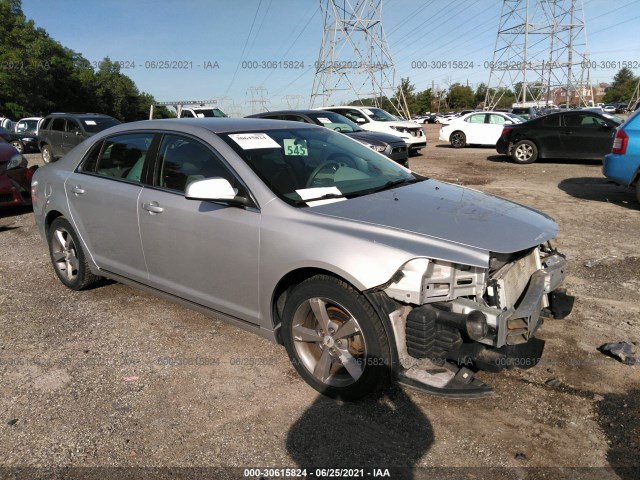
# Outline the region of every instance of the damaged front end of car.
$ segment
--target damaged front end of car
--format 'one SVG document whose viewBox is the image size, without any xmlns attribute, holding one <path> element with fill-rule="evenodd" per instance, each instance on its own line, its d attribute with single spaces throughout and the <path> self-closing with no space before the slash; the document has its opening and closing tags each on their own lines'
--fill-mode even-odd
<svg viewBox="0 0 640 480">
<path fill-rule="evenodd" d="M 495 371 L 514 367 L 529 368 L 538 364 L 545 343 L 535 336 L 545 317 L 563 318 L 570 311 L 571 303 L 559 288 L 566 275 L 566 259 L 548 243 L 512 254 L 491 253 L 488 268 L 483 268 L 424 258 L 416 258 L 404 264 L 386 285 L 371 295 L 382 294 L 388 298 L 386 310 L 393 328 L 401 368 L 399 382 L 435 394 L 453 397 L 484 396 L 492 389 L 474 377 L 473 369 Z"/>
</svg>

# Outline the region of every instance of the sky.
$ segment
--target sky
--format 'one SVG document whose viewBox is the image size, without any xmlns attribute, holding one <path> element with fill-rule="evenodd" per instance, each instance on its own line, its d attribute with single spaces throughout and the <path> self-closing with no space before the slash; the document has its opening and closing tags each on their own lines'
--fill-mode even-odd
<svg viewBox="0 0 640 480">
<path fill-rule="evenodd" d="M 94 65 L 105 57 L 121 63 L 122 71 L 135 82 L 139 90 L 152 94 L 159 101 L 217 99 L 223 111 L 245 115 L 261 109 L 308 108 L 322 38 L 323 20 L 319 0 L 56 0 L 22 0 L 24 14 L 61 44 L 81 54 Z M 497 0 L 383 0 L 382 19 L 388 48 L 394 63 L 396 81 L 407 76 L 419 92 L 428 88 L 445 89 L 454 82 L 475 86 L 489 81 L 488 62 L 492 62 L 503 1 Z M 592 83 L 609 82 L 625 62 L 630 62 L 635 75 L 640 75 L 640 37 L 635 30 L 640 19 L 640 0 L 583 0 L 587 37 L 580 49 L 589 51 Z"/>
</svg>

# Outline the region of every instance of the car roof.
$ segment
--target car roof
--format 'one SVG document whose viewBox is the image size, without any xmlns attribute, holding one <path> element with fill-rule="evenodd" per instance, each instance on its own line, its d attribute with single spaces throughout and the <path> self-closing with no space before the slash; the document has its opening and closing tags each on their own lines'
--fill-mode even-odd
<svg viewBox="0 0 640 480">
<path fill-rule="evenodd" d="M 300 109 L 296 110 L 292 109 L 290 110 L 283 110 L 264 112 L 256 114 L 246 116 L 245 118 L 258 118 L 264 115 L 273 115 L 294 114 L 300 114 L 305 115 L 322 113 L 321 110 L 304 109 Z"/>
<path fill-rule="evenodd" d="M 54 112 L 47 115 L 47 117 L 62 116 L 85 117 L 96 117 L 115 118 L 105 114 L 95 113 L 90 113 L 70 112 Z"/>
<path fill-rule="evenodd" d="M 213 133 L 229 133 L 247 131 L 261 131 L 282 129 L 287 122 L 290 127 L 301 128 L 323 128 L 316 125 L 301 122 L 253 118 L 183 118 L 179 119 L 168 119 L 148 120 L 126 123 L 111 128 L 109 131 L 121 131 L 147 129 L 172 130 L 185 131 L 185 127 L 190 126 L 197 128 L 208 130 Z"/>
</svg>

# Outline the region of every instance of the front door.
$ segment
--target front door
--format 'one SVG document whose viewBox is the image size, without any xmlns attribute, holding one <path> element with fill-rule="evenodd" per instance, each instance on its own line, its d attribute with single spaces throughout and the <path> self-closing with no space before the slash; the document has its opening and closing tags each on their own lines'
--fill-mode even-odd
<svg viewBox="0 0 640 480">
<path fill-rule="evenodd" d="M 157 172 L 153 188 L 144 188 L 138 201 L 139 225 L 151 286 L 169 292 L 196 303 L 236 317 L 259 321 L 259 254 L 260 212 L 255 209 L 243 209 L 222 204 L 185 198 L 184 193 L 187 183 L 204 178 L 224 177 L 234 185 L 238 185 L 236 178 L 214 151 L 199 141 L 187 136 L 172 134 L 164 136 L 159 148 Z"/>
</svg>

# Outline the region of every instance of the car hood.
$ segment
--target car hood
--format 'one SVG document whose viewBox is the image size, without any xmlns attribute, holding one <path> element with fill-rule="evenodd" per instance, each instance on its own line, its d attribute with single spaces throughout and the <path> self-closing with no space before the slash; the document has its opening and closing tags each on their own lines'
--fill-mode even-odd
<svg viewBox="0 0 640 480">
<path fill-rule="evenodd" d="M 503 253 L 512 253 L 536 246 L 556 236 L 558 227 L 554 220 L 541 212 L 525 206 L 471 189 L 429 179 L 418 183 L 364 196 L 314 207 L 312 211 L 318 214 L 390 228 L 490 252 Z"/>
<path fill-rule="evenodd" d="M 397 136 L 389 134 L 366 131 L 360 131 L 356 132 L 350 132 L 345 134 L 348 136 L 359 141 L 364 142 L 368 142 L 373 144 L 378 143 L 394 144 L 398 144 L 405 145 L 405 142 Z"/>
</svg>

